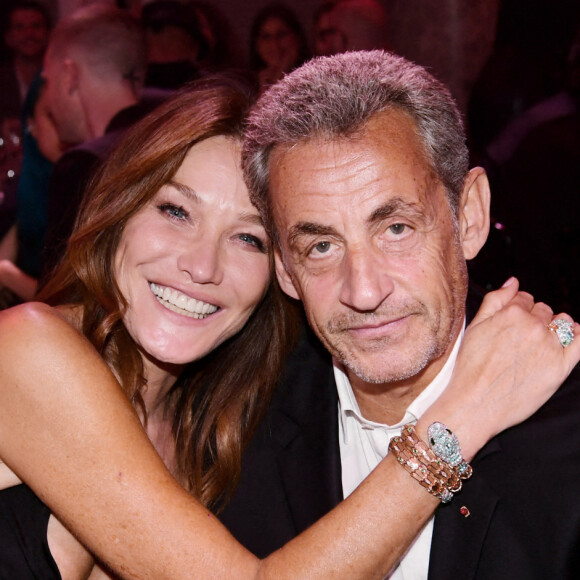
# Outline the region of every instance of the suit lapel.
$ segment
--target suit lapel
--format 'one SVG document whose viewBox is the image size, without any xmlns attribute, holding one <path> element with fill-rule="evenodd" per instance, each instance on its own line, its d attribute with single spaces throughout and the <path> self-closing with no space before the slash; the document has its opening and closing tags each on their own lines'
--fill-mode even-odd
<svg viewBox="0 0 580 580">
<path fill-rule="evenodd" d="M 337 435 L 333 436 L 331 429 L 322 429 L 312 426 L 307 431 L 301 430 L 289 446 L 278 454 L 277 463 L 281 482 L 284 489 L 295 526 L 298 531 L 304 530 L 337 505 L 342 499 L 342 492 L 340 462 L 337 451 Z M 320 426 L 327 427 L 326 420 Z"/>
<path fill-rule="evenodd" d="M 342 499 L 341 467 L 338 437 L 338 401 L 331 360 L 328 354 L 313 335 L 307 330 L 307 334 L 293 355 L 276 402 L 272 424 L 276 426 L 276 433 L 272 433 L 278 449 L 276 460 L 280 479 L 297 531 L 302 531 L 337 505 Z"/>
</svg>

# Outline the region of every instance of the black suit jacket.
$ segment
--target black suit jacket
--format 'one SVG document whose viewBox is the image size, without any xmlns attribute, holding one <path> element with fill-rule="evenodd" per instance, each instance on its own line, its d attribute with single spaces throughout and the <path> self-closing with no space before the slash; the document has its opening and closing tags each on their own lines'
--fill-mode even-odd
<svg viewBox="0 0 580 580">
<path fill-rule="evenodd" d="M 542 409 L 526 422 L 497 436 L 480 451 L 472 463 L 474 475 L 450 504 L 440 506 L 436 512 L 428 579 L 545 580 L 580 578 L 580 372 L 577 368 L 572 376 Z M 310 333 L 306 332 L 288 362 L 288 367 L 265 417 L 245 453 L 240 484 L 221 518 L 237 539 L 261 558 L 266 556 L 309 526 L 342 500 L 337 397 L 330 357 Z M 469 511 L 467 517 L 459 511 L 464 505 Z"/>
</svg>

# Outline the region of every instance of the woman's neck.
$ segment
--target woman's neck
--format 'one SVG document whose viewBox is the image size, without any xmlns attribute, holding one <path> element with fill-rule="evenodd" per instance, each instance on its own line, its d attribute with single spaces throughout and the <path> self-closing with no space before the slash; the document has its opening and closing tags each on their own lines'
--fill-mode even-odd
<svg viewBox="0 0 580 580">
<path fill-rule="evenodd" d="M 169 470 L 176 476 L 175 443 L 172 430 L 173 414 L 172 398 L 169 394 L 177 379 L 183 370 L 185 366 L 163 364 L 153 361 L 144 354 L 143 359 L 143 370 L 146 383 L 141 392 L 147 415 L 147 419 L 144 423 L 147 435 Z"/>
<path fill-rule="evenodd" d="M 184 367 L 181 365 L 162 365 L 143 356 L 143 372 L 146 383 L 141 393 L 148 416 L 160 413 L 164 415 L 167 405 L 167 396 Z"/>
</svg>

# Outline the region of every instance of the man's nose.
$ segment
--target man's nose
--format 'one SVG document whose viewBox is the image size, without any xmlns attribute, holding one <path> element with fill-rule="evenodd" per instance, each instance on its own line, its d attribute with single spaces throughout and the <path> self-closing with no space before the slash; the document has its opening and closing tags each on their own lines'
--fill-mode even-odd
<svg viewBox="0 0 580 580">
<path fill-rule="evenodd" d="M 388 272 L 388 258 L 376 248 L 367 246 L 350 250 L 346 252 L 343 264 L 343 279 L 340 296 L 341 302 L 353 309 L 360 311 L 374 311 L 390 295 L 394 288 L 394 282 Z"/>
</svg>

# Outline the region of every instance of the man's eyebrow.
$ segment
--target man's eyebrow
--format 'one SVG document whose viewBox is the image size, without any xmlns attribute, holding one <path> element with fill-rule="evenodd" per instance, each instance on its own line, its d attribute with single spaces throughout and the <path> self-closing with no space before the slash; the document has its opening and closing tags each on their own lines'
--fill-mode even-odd
<svg viewBox="0 0 580 580">
<path fill-rule="evenodd" d="M 411 204 L 402 200 L 401 198 L 395 198 L 375 209 L 366 220 L 368 224 L 374 224 L 386 220 L 394 214 L 404 210 L 407 213 L 411 213 L 419 215 L 422 214 L 415 204 Z"/>
<path fill-rule="evenodd" d="M 290 228 L 288 239 L 289 244 L 293 245 L 299 238 L 307 236 L 317 236 L 321 235 L 326 236 L 333 236 L 337 233 L 334 228 L 311 222 L 299 222 Z"/>
</svg>

